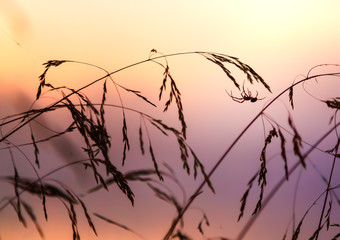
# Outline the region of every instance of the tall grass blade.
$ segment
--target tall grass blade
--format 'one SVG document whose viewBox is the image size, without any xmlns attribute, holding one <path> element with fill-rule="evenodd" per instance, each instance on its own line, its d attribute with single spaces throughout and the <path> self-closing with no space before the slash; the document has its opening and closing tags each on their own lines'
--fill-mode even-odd
<svg viewBox="0 0 340 240">
<path fill-rule="evenodd" d="M 291 104 L 292 109 L 294 109 L 293 94 L 293 87 L 292 85 L 289 89 L 289 101 Z"/>
<path fill-rule="evenodd" d="M 149 141 L 149 152 L 151 156 L 153 164 L 154 164 L 154 168 L 158 176 L 160 181 L 163 181 L 164 180 L 159 170 L 158 166 L 153 150 L 151 143 L 151 141 Z"/>
<path fill-rule="evenodd" d="M 70 206 L 71 207 L 67 207 L 67 206 L 68 205 L 64 204 L 68 212 L 68 214 L 72 224 L 73 238 L 73 240 L 80 240 L 80 236 L 78 228 L 77 216 L 75 211 L 73 203 L 69 202 Z"/>
<path fill-rule="evenodd" d="M 10 203 L 10 204 L 13 208 L 17 214 L 19 221 L 20 222 L 22 223 L 24 227 L 27 227 L 27 224 L 25 219 L 22 214 L 21 209 L 19 213 L 18 204 L 13 203 L 13 201 L 8 202 Z"/>
<path fill-rule="evenodd" d="M 101 122 L 104 126 L 105 121 L 104 114 L 105 116 L 105 111 L 104 107 L 106 100 L 107 87 L 106 86 L 107 81 L 105 79 L 103 86 L 103 90 L 102 99 L 100 107 L 100 114 Z"/>
<path fill-rule="evenodd" d="M 140 149 L 143 156 L 145 154 L 144 145 L 143 139 L 142 126 L 140 126 L 139 131 L 139 137 Z"/>
<path fill-rule="evenodd" d="M 286 149 L 285 145 L 286 141 L 284 136 L 281 131 L 279 127 L 278 131 L 281 143 L 281 156 L 284 161 L 284 166 L 286 179 L 287 181 L 289 180 L 288 167 L 288 162 L 286 154 Z"/>
<path fill-rule="evenodd" d="M 142 93 L 139 91 L 134 90 L 130 89 L 120 86 L 121 87 L 125 90 L 134 94 L 138 97 L 140 98 L 151 105 L 155 107 L 158 107 L 144 96 L 140 94 Z"/>
<path fill-rule="evenodd" d="M 97 236 L 97 232 L 92 220 L 89 214 L 88 213 L 86 206 L 82 200 L 78 197 L 77 198 L 81 205 L 87 220 L 90 227 L 92 229 L 96 236 Z"/>
<path fill-rule="evenodd" d="M 9 151 L 11 159 L 11 160 L 14 170 L 14 176 L 13 180 L 14 190 L 16 198 L 16 207 L 14 204 L 13 206 L 16 211 L 20 222 L 22 222 L 25 227 L 26 227 L 26 222 L 22 214 L 21 207 L 21 200 L 19 190 L 19 182 L 20 180 L 17 168 L 15 164 L 14 157 L 12 152 L 10 148 Z M 9 144 L 8 142 L 7 144 Z M 12 202 L 11 203 L 12 205 Z"/>
<path fill-rule="evenodd" d="M 306 168 L 306 165 L 305 160 L 301 153 L 300 149 L 302 146 L 302 139 L 297 130 L 292 120 L 290 115 L 289 114 L 288 121 L 289 125 L 292 129 L 294 131 L 293 142 L 293 146 L 294 154 L 299 157 L 300 162 L 303 167 Z"/>
<path fill-rule="evenodd" d="M 34 148 L 35 160 L 35 162 L 38 167 L 39 168 L 40 168 L 40 164 L 38 156 L 39 152 L 39 150 L 36 143 L 33 133 L 32 131 L 31 133 L 31 137 Z"/>
<path fill-rule="evenodd" d="M 111 224 L 113 224 L 128 231 L 134 232 L 131 229 L 126 226 L 121 224 L 117 222 L 107 218 L 97 213 L 94 213 L 95 216 Z"/>
<path fill-rule="evenodd" d="M 130 228 L 125 225 L 119 223 L 115 221 L 101 215 L 102 214 L 94 213 L 94 217 L 95 216 L 109 223 L 114 225 L 127 231 L 130 232 L 143 239 L 145 239 L 145 238 Z"/>
<path fill-rule="evenodd" d="M 23 201 L 22 204 L 25 210 L 34 224 L 39 234 L 42 238 L 44 238 L 44 234 L 42 230 L 42 229 L 39 224 L 32 208 L 29 204 Z"/>
<path fill-rule="evenodd" d="M 127 129 L 126 120 L 125 114 L 123 112 L 123 125 L 122 129 L 123 135 L 123 142 L 124 146 L 123 155 L 122 165 L 124 165 L 126 157 L 126 153 L 130 148 L 129 141 L 127 133 Z"/>
<path fill-rule="evenodd" d="M 258 175 L 258 171 L 250 180 L 248 183 L 248 187 L 244 194 L 243 195 L 241 199 L 241 203 L 240 212 L 238 218 L 238 222 L 243 217 L 245 208 L 246 206 L 247 200 L 249 193 L 252 188 L 253 184 L 255 180 Z"/>
</svg>

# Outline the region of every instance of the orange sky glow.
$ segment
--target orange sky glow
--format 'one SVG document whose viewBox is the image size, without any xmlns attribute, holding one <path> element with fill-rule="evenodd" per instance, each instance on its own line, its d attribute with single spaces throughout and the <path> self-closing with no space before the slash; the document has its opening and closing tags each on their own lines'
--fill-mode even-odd
<svg viewBox="0 0 340 240">
<path fill-rule="evenodd" d="M 188 125 L 187 141 L 209 171 L 241 131 L 266 104 L 295 81 L 303 79 L 311 68 L 319 64 L 339 64 L 340 44 L 340 2 L 328 0 L 278 1 L 224 0 L 208 1 L 194 0 L 182 1 L 178 0 L 168 1 L 63 0 L 55 1 L 0 0 L 0 118 L 36 107 L 43 107 L 60 99 L 61 95 L 43 92 L 41 99 L 32 105 L 39 85 L 39 76 L 44 70 L 43 63 L 49 60 L 72 60 L 49 70 L 47 80 L 55 86 L 66 86 L 76 89 L 106 75 L 102 69 L 80 63 L 92 64 L 111 72 L 149 58 L 150 50 L 155 49 L 159 52 L 155 55 L 200 51 L 221 53 L 236 57 L 253 68 L 271 86 L 272 94 L 259 83 L 252 85 L 245 81 L 246 76 L 233 68 L 240 85 L 257 95 L 259 100 L 255 103 L 247 101 L 242 104 L 233 101 L 225 92 L 240 97 L 240 92 L 217 66 L 198 54 L 184 54 L 156 60 L 163 65 L 167 62 L 182 96 L 185 117 Z M 211 178 L 216 190 L 214 195 L 207 186 L 186 213 L 184 232 L 196 239 L 206 240 L 221 237 L 235 239 L 251 215 L 259 195 L 258 185 L 251 192 L 244 218 L 237 223 L 241 198 L 251 177 L 261 167 L 259 159 L 265 138 L 271 128 L 264 117 L 256 122 L 230 153 Z M 136 197 L 134 208 L 115 185 L 110 192 L 101 191 L 82 197 L 90 213 L 98 213 L 133 229 L 135 233 L 127 231 L 93 216 L 99 237 L 92 232 L 81 209 L 77 209 L 81 240 L 133 240 L 138 239 L 157 240 L 162 239 L 177 212 L 172 206 L 157 198 L 146 184 L 133 182 L 132 187 Z M 297 224 L 309 206 L 325 188 L 318 171 L 328 176 L 332 158 L 316 150 L 309 160 L 316 166 L 308 166 L 308 171 L 298 170 L 273 199 L 243 240 L 263 240 L 282 239 L 287 228 L 291 238 L 293 224 Z M 296 88 L 294 111 L 290 106 L 286 93 L 268 109 L 268 114 L 288 129 L 288 110 L 293 117 L 298 130 L 308 143 L 314 143 L 330 128 L 329 119 L 335 113 L 318 100 L 339 97 L 339 79 L 329 77 L 321 81 L 311 81 Z M 164 70 L 159 64 L 149 61 L 111 75 L 115 82 L 129 89 L 137 90 L 155 104 L 155 108 L 129 92 L 118 90 L 125 107 L 147 113 L 178 129 L 177 108 L 172 104 L 168 112 L 162 113 L 169 92 L 165 92 L 162 101 L 158 99 Z M 115 105 L 106 109 L 108 129 L 112 137 L 112 157 L 121 172 L 153 167 L 151 156 L 140 154 L 138 136 L 139 125 L 142 121 L 139 113 L 126 109 L 131 145 L 125 165 L 121 167 L 122 131 L 122 109 L 116 106 L 121 104 L 115 85 L 108 81 L 108 103 Z M 172 134 L 167 137 L 149 126 L 154 152 L 163 171 L 168 169 L 161 164 L 166 163 L 172 167 L 185 190 L 185 195 L 170 178 L 165 181 L 181 202 L 190 197 L 204 178 L 199 173 L 196 181 L 183 170 L 176 139 Z M 21 196 L 32 204 L 47 240 L 72 239 L 72 229 L 67 211 L 60 201 L 51 198 L 47 200 L 48 222 L 44 220 L 41 199 L 25 194 Z M 41 176 L 66 163 L 66 157 L 81 159 L 86 157 L 78 134 L 67 139 L 40 144 Z M 26 228 L 22 225 L 12 207 L 8 206 L 0 212 L 0 240 L 37 240 L 41 237 L 30 219 Z M 52 184 L 54 179 L 65 182 L 79 195 L 95 185 L 93 174 L 71 167 L 54 173 L 45 180 Z M 38 138 L 48 137 L 49 130 L 62 131 L 70 124 L 71 118 L 66 109 L 47 114 L 39 119 L 40 123 L 31 123 Z M 284 174 L 279 148 L 272 147 L 266 157 L 271 160 L 268 178 L 268 192 Z M 300 239 L 308 239 L 315 229 L 322 204 L 321 199 L 309 214 Z M 4 149 L 6 144 L 0 143 L 0 156 L 4 167 L 0 167 L 0 176 L 13 176 L 10 151 Z M 21 153 L 13 150 L 20 176 L 35 177 L 34 172 Z M 101 103 L 103 82 L 101 81 L 82 91 L 95 103 Z M 5 182 L 1 182 L 0 209 L 7 196 L 15 197 L 14 188 Z M 18 145 L 30 141 L 29 127 L 9 139 Z M 204 225 L 205 237 L 196 228 L 202 217 L 202 210 L 206 213 L 211 226 Z M 313 69 L 312 74 L 339 71 L 339 67 L 330 66 Z M 291 140 L 287 138 L 291 166 L 298 160 L 292 151 Z M 295 204 L 296 222 L 292 223 L 294 190 L 297 185 L 299 189 Z M 319 147 L 331 149 L 335 134 Z M 14 128 L 14 124 L 0 128 L 2 136 Z M 28 146 L 22 148 L 34 163 L 34 155 Z M 332 219 L 339 224 L 339 206 Z M 333 185 L 339 184 L 340 179 L 337 173 Z M 333 236 L 333 232 L 319 237 Z M 305 143 L 303 152 L 310 147 Z"/>
</svg>

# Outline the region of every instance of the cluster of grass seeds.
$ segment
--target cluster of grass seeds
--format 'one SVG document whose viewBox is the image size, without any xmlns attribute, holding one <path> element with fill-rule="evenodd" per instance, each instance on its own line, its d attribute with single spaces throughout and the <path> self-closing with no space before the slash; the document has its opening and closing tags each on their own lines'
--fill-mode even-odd
<svg viewBox="0 0 340 240">
<path fill-rule="evenodd" d="M 150 53 L 149 58 L 151 60 L 162 67 L 164 70 L 162 84 L 159 91 L 159 100 L 163 99 L 162 98 L 163 93 L 166 89 L 168 80 L 170 80 L 170 90 L 168 99 L 165 104 L 163 111 L 164 112 L 166 112 L 174 99 L 175 99 L 176 104 L 178 112 L 178 118 L 181 124 L 181 132 L 185 140 L 186 136 L 186 133 L 187 125 L 184 118 L 183 106 L 181 98 L 181 94 L 177 86 L 175 81 L 170 72 L 170 69 L 165 55 L 161 53 L 154 49 L 152 49 Z M 152 58 L 156 53 L 165 59 L 165 65 L 157 61 Z"/>
<path fill-rule="evenodd" d="M 267 177 L 266 179 L 267 172 L 267 168 L 266 163 L 267 165 L 266 155 L 266 151 L 268 144 L 270 144 L 272 140 L 273 137 L 278 137 L 277 131 L 274 127 L 269 133 L 265 140 L 265 143 L 263 148 L 261 152 L 260 161 L 261 161 L 261 165 L 259 173 L 258 181 L 258 185 L 260 185 L 261 190 L 259 199 L 256 205 L 256 207 L 253 213 L 254 214 L 256 214 L 261 208 L 264 190 L 264 189 L 267 184 Z"/>
<path fill-rule="evenodd" d="M 245 208 L 247 201 L 248 196 L 250 191 L 253 186 L 254 181 L 258 178 L 258 186 L 260 186 L 260 193 L 259 198 L 256 204 L 256 206 L 252 214 L 256 214 L 261 210 L 264 193 L 265 188 L 267 184 L 267 164 L 266 151 L 268 146 L 272 141 L 273 138 L 279 138 L 280 140 L 281 156 L 284 162 L 284 167 L 286 179 L 288 182 L 289 176 L 288 171 L 288 167 L 285 144 L 286 142 L 285 138 L 279 126 L 276 122 L 277 128 L 272 125 L 272 130 L 270 130 L 266 138 L 265 137 L 264 145 L 261 152 L 260 157 L 260 161 L 261 163 L 260 168 L 248 182 L 248 186 L 241 199 L 241 204 L 239 216 L 238 221 L 243 217 Z M 269 119 L 266 114 L 262 115 Z"/>
<path fill-rule="evenodd" d="M 219 66 L 224 72 L 227 76 L 233 82 L 236 87 L 240 90 L 240 85 L 235 78 L 232 73 L 225 65 L 225 63 L 227 63 L 236 67 L 242 72 L 245 74 L 250 84 L 252 84 L 255 82 L 253 81 L 258 82 L 262 84 L 270 93 L 271 91 L 270 86 L 266 83 L 262 77 L 247 64 L 244 63 L 237 58 L 223 54 L 213 53 L 206 53 L 202 52 L 201 54 L 208 60 Z"/>
</svg>

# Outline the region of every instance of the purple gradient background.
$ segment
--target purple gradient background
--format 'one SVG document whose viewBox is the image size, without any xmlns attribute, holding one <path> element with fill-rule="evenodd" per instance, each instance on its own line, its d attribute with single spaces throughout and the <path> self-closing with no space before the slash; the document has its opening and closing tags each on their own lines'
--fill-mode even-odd
<svg viewBox="0 0 340 240">
<path fill-rule="evenodd" d="M 243 1 L 173 1 L 165 3 L 158 1 L 65 1 L 49 2 L 45 1 L 3 0 L 0 4 L 0 117 L 28 109 L 35 96 L 39 77 L 43 70 L 42 63 L 51 59 L 66 59 L 92 63 L 112 71 L 138 61 L 147 59 L 150 50 L 154 48 L 165 54 L 184 51 L 213 51 L 237 57 L 254 68 L 272 88 L 272 95 L 258 84 L 248 87 L 265 99 L 254 104 L 250 103 L 238 104 L 229 98 L 225 90 L 237 92 L 221 70 L 198 55 L 181 56 L 168 58 L 170 68 L 181 92 L 188 126 L 188 142 L 209 171 L 231 143 L 262 107 L 297 79 L 303 79 L 299 74 L 306 74 L 310 68 L 318 64 L 339 62 L 340 18 L 338 11 L 340 3 L 333 1 L 287 1 L 283 3 Z M 201 209 L 205 211 L 212 225 L 204 228 L 207 237 L 221 236 L 235 238 L 246 222 L 255 206 L 259 193 L 257 185 L 250 193 L 244 219 L 237 223 L 242 194 L 246 189 L 248 181 L 260 166 L 259 158 L 265 137 L 262 123 L 259 119 L 234 148 L 211 179 L 216 189 L 215 195 L 206 187 L 185 216 L 186 232 L 195 239 L 206 239 L 197 231 L 197 226 L 202 217 Z M 133 183 L 132 188 L 137 196 L 134 208 L 114 185 L 110 192 L 101 191 L 84 198 L 90 212 L 97 212 L 130 227 L 147 239 L 154 240 L 161 239 L 167 230 L 175 214 L 174 208 L 160 200 L 142 183 Z M 296 171 L 263 212 L 244 239 L 251 240 L 260 239 L 265 240 L 282 239 L 293 213 L 293 198 L 296 185 L 298 194 L 295 206 L 296 225 L 307 209 L 326 187 L 312 165 L 308 165 L 307 171 Z M 333 112 L 299 87 L 295 91 L 295 111 L 290 110 L 287 94 L 269 108 L 267 113 L 289 130 L 287 119 L 289 110 L 301 135 L 311 145 L 330 128 L 328 122 Z M 127 87 L 140 91 L 159 106 L 156 110 L 130 94 L 121 92 L 124 105 L 150 114 L 178 127 L 176 110 L 173 105 L 168 113 L 162 114 L 163 101 L 158 103 L 158 92 L 162 79 L 162 69 L 155 64 L 147 63 L 114 75 L 115 81 Z M 117 109 L 107 109 L 109 129 L 113 137 L 111 156 L 123 172 L 133 169 L 152 168 L 150 156 L 140 154 L 138 138 L 139 114 L 127 112 L 131 148 L 124 169 L 120 164 L 122 146 L 121 139 L 121 111 Z M 200 174 L 196 182 L 182 170 L 175 138 L 171 136 L 167 137 L 150 130 L 152 142 L 158 161 L 171 165 L 189 197 L 203 180 Z M 25 199 L 33 203 L 47 240 L 72 239 L 72 230 L 66 211 L 58 201 L 49 199 L 47 205 L 49 216 L 48 222 L 44 222 L 40 199 L 24 194 Z M 82 145 L 78 138 L 70 136 L 65 140 L 54 141 L 50 144 L 39 144 L 42 175 L 65 163 L 67 158 L 79 159 L 86 158 L 85 154 L 77 150 Z M 104 74 L 88 66 L 66 64 L 50 71 L 47 79 L 56 84 L 79 88 Z M 30 221 L 27 230 L 19 222 L 12 208 L 8 207 L 0 213 L 0 240 L 39 239 L 39 235 Z M 92 175 L 69 167 L 49 177 L 64 181 L 80 193 L 93 186 Z M 284 175 L 283 163 L 279 155 L 279 141 L 275 139 L 268 150 L 268 190 Z M 338 79 L 330 78 L 306 84 L 307 91 L 318 99 L 340 96 Z M 140 237 L 93 217 L 100 240 L 117 239 L 140 239 Z M 46 115 L 40 122 L 61 131 L 70 121 L 66 111 Z M 322 200 L 309 213 L 301 234 L 301 240 L 311 236 L 318 222 Z M 332 158 L 316 150 L 308 160 L 314 163 L 318 170 L 328 177 Z M 79 210 L 80 235 L 83 240 L 96 239 L 82 214 Z M 0 150 L 2 163 L 0 177 L 13 174 L 8 151 Z M 21 176 L 34 176 L 27 162 L 19 153 L 14 151 Z M 98 84 L 84 91 L 94 102 L 100 101 L 102 85 Z M 10 138 L 16 145 L 28 141 L 30 137 L 28 130 Z M 14 195 L 12 187 L 0 182 L 1 197 Z M 298 160 L 291 151 L 291 138 L 287 136 L 287 146 L 290 167 Z M 109 102 L 119 104 L 113 84 L 109 86 Z M 321 144 L 320 149 L 330 149 L 335 140 L 334 134 Z M 33 127 L 39 139 L 49 133 L 36 123 Z M 182 201 L 183 196 L 180 190 L 171 180 L 165 181 Z M 334 200 L 333 222 L 339 222 L 339 209 Z M 336 168 L 332 186 L 339 184 L 339 168 Z M 37 105 L 44 106 L 55 99 L 45 97 Z M 32 148 L 22 148 L 34 160 Z M 327 235 L 320 235 L 321 239 L 327 239 L 336 234 L 332 231 Z M 314 71 L 320 73 L 337 69 L 323 68 Z M 11 128 L 1 128 L 2 135 Z M 246 77 L 239 74 L 240 83 Z M 310 148 L 304 144 L 304 152 Z M 271 127 L 266 123 L 266 132 Z M 288 234 L 292 232 L 290 224 Z"/>
</svg>

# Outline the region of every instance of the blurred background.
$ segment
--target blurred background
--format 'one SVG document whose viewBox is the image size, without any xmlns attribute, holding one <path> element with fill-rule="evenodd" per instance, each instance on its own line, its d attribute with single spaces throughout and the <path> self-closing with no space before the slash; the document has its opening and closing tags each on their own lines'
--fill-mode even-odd
<svg viewBox="0 0 340 240">
<path fill-rule="evenodd" d="M 73 60 L 97 65 L 111 72 L 131 64 L 147 59 L 152 49 L 164 54 L 197 51 L 217 52 L 233 56 L 250 65 L 272 88 L 271 94 L 260 84 L 245 83 L 245 87 L 262 99 L 255 103 L 247 102 L 240 104 L 232 100 L 224 90 L 240 98 L 240 93 L 219 67 L 198 54 L 167 57 L 170 70 L 182 94 L 184 113 L 188 126 L 187 141 L 209 171 L 236 137 L 259 111 L 272 99 L 295 81 L 303 79 L 311 68 L 319 64 L 339 64 L 340 18 L 338 12 L 340 2 L 331 1 L 193 1 L 85 1 L 0 0 L 0 118 L 33 108 L 43 107 L 61 98 L 56 94 L 44 94 L 39 101 L 33 104 L 39 84 L 39 77 L 44 71 L 43 63 L 49 60 Z M 259 119 L 235 147 L 211 179 L 216 189 L 215 195 L 206 187 L 186 215 L 185 232 L 196 240 L 222 236 L 228 238 L 235 238 L 251 214 L 259 195 L 258 186 L 251 190 L 244 219 L 237 223 L 241 198 L 250 179 L 260 166 L 259 159 L 266 135 L 271 128 L 267 121 Z M 295 213 L 297 222 L 326 187 L 319 174 L 328 176 L 333 158 L 317 150 L 310 156 L 307 171 L 297 171 L 268 206 L 244 239 L 282 239 L 287 228 L 292 232 L 292 217 Z M 96 212 L 131 228 L 146 239 L 154 240 L 162 238 L 176 213 L 173 207 L 161 200 L 143 183 L 131 183 L 136 196 L 135 207 L 131 206 L 127 198 L 114 185 L 110 192 L 100 191 L 83 198 L 90 213 Z M 305 83 L 305 90 L 300 86 L 294 90 L 295 110 L 291 109 L 286 93 L 268 109 L 267 114 L 289 130 L 287 120 L 289 111 L 301 136 L 312 145 L 330 128 L 329 121 L 334 112 L 319 101 L 339 96 L 339 79 L 329 77 Z M 179 129 L 176 105 L 171 106 L 168 112 L 162 113 L 168 92 L 166 92 L 162 101 L 158 101 L 159 89 L 162 83 L 164 69 L 155 63 L 148 62 L 112 75 L 114 81 L 128 88 L 139 91 L 158 107 L 153 107 L 131 93 L 119 90 L 124 106 L 149 114 Z M 122 112 L 120 108 L 107 108 L 107 125 L 112 138 L 111 158 L 122 172 L 153 167 L 151 156 L 140 154 L 138 136 L 140 115 L 126 110 L 128 129 L 131 146 L 125 165 L 121 167 L 122 149 Z M 156 157 L 163 171 L 168 171 L 161 163 L 167 163 L 174 169 L 178 178 L 185 189 L 186 195 L 168 178 L 165 182 L 181 201 L 193 193 L 202 180 L 201 174 L 196 181 L 183 170 L 175 136 L 166 137 L 150 127 L 151 139 Z M 39 144 L 42 175 L 70 161 L 87 158 L 81 149 L 84 145 L 77 134 L 69 134 L 62 138 Z M 22 195 L 35 206 L 36 214 L 48 240 L 61 239 L 72 239 L 72 230 L 66 210 L 59 201 L 51 199 L 47 201 L 49 220 L 45 223 L 40 200 L 27 194 Z M 74 63 L 66 63 L 49 70 L 46 79 L 55 86 L 66 86 L 77 89 L 105 75 L 103 71 L 93 67 Z M 23 227 L 13 209 L 9 206 L 0 213 L 0 235 L 2 240 L 31 239 L 41 238 L 30 221 L 27 228 Z M 63 130 L 71 123 L 71 117 L 65 109 L 44 115 L 31 124 L 37 140 Z M 51 174 L 48 179 L 57 179 L 72 187 L 76 193 L 82 193 L 95 185 L 91 174 L 75 166 Z M 268 191 L 284 175 L 283 162 L 280 157 L 279 140 L 275 139 L 268 151 Z M 98 233 L 98 239 L 142 239 L 137 235 L 93 217 Z M 316 228 L 322 205 L 321 199 L 309 214 L 301 233 L 301 240 L 310 237 Z M 25 157 L 17 150 L 12 151 L 21 176 L 36 177 Z M 14 176 L 9 152 L 1 145 L 1 176 Z M 100 103 L 104 82 L 99 82 L 83 91 L 94 103 Z M 79 211 L 80 236 L 82 240 L 96 239 L 83 214 Z M 18 145 L 31 141 L 28 127 L 10 137 L 10 141 Z M 108 82 L 108 103 L 119 105 L 118 93 L 112 83 Z M 203 209 L 210 221 L 210 227 L 204 226 L 205 237 L 196 229 L 202 217 Z M 291 136 L 286 132 L 289 167 L 298 160 L 291 151 Z M 1 198 L 14 195 L 13 187 L 1 182 Z M 334 133 L 319 147 L 324 150 L 332 148 L 336 139 Z M 339 71 L 331 66 L 314 69 L 311 74 Z M 35 157 L 31 146 L 21 148 L 33 162 Z M 0 128 L 2 136 L 10 131 L 16 124 Z M 246 76 L 232 68 L 242 85 Z M 335 235 L 336 230 L 321 238 L 327 239 Z M 337 185 L 340 179 L 338 173 L 332 185 Z M 339 214 L 332 216 L 335 222 L 339 223 Z M 310 147 L 304 144 L 304 152 Z"/>
</svg>

